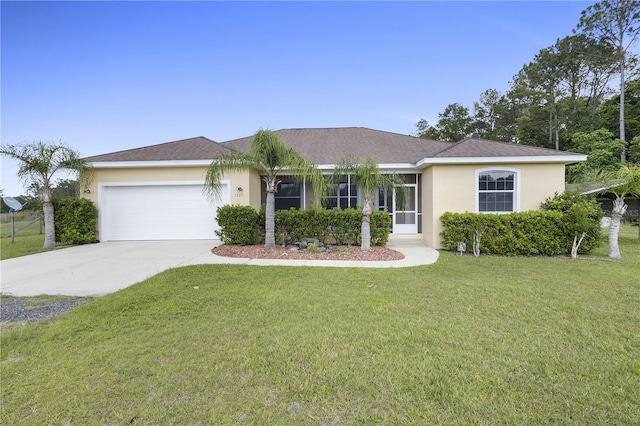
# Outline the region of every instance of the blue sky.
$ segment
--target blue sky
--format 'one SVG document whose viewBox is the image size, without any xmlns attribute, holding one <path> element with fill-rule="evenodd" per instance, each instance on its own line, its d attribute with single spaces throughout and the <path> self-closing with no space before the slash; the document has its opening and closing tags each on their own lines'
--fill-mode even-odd
<svg viewBox="0 0 640 426">
<path fill-rule="evenodd" d="M 420 117 L 434 124 L 446 105 L 457 102 L 471 109 L 481 93 L 490 88 L 506 91 L 513 76 L 543 48 L 570 34 L 590 1 L 308 2 L 17 2 L 1 1 L 1 140 L 4 145 L 35 141 L 63 141 L 87 156 L 177 140 L 202 135 L 219 142 L 251 135 L 260 128 L 340 127 L 359 126 L 412 135 Z M 7 196 L 25 193 L 15 176 L 16 164 L 3 158 L 1 187 Z"/>
</svg>

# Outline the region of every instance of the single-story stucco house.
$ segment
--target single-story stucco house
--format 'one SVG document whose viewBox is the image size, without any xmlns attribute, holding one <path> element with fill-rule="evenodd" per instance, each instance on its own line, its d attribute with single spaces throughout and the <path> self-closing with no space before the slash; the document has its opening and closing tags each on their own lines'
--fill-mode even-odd
<svg viewBox="0 0 640 426">
<path fill-rule="evenodd" d="M 504 213 L 538 209 L 542 201 L 565 188 L 564 173 L 566 164 L 587 160 L 585 155 L 486 140 L 468 139 L 455 143 L 444 142 L 359 127 L 345 128 L 312 128 L 277 130 L 283 142 L 328 173 L 339 160 L 350 157 L 362 160 L 368 157 L 378 162 L 382 171 L 403 175 L 409 195 L 401 211 L 395 204 L 393 194 L 379 193 L 374 208 L 389 212 L 392 218 L 392 234 L 424 239 L 429 246 L 439 248 L 442 228 L 439 218 L 445 212 L 473 212 Z M 252 136 L 218 143 L 204 137 L 198 137 L 85 158 L 96 169 L 93 182 L 84 195 L 95 202 L 99 211 L 99 240 L 214 239 L 216 207 L 227 204 L 249 205 L 257 209 L 266 201 L 262 178 L 254 173 L 236 173 L 225 176 L 222 199 L 211 201 L 202 192 L 206 168 L 220 153 L 246 152 Z M 312 186 L 283 176 L 276 198 L 276 209 L 307 208 L 315 202 Z M 327 199 L 329 207 L 356 207 L 361 201 L 360 190 L 346 176 L 335 195 Z"/>
</svg>

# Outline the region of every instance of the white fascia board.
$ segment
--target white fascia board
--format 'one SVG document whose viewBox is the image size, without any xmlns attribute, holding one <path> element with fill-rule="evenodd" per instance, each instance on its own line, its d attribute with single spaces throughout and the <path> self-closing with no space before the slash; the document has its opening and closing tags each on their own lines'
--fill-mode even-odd
<svg viewBox="0 0 640 426">
<path fill-rule="evenodd" d="M 384 170 L 405 170 L 407 169 L 416 170 L 416 164 L 412 163 L 380 163 L 378 165 L 379 169 Z M 323 164 L 318 166 L 318 168 L 323 171 L 329 171 L 334 169 L 336 165 L 332 164 Z"/>
<path fill-rule="evenodd" d="M 434 165 L 439 164 L 491 164 L 514 163 L 560 163 L 569 164 L 587 160 L 587 156 L 582 154 L 576 155 L 541 156 L 519 156 L 497 157 L 460 157 L 438 158 L 425 158 L 416 163 L 417 167 Z"/>
<path fill-rule="evenodd" d="M 137 186 L 135 187 L 150 186 L 187 186 L 204 185 L 206 181 L 202 180 L 187 180 L 183 181 L 120 181 L 98 182 L 98 188 L 116 187 Z M 229 180 L 221 181 L 222 185 L 231 183 Z"/>
<path fill-rule="evenodd" d="M 194 167 L 209 166 L 213 160 L 173 160 L 169 161 L 117 161 L 97 162 L 89 163 L 90 166 L 97 169 L 100 168 L 146 168 L 155 167 L 153 168 L 162 167 Z"/>
</svg>

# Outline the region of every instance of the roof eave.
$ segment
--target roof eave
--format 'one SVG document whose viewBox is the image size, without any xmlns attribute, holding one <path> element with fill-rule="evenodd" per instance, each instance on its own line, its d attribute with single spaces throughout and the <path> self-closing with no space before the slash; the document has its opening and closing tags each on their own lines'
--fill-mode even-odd
<svg viewBox="0 0 640 426">
<path fill-rule="evenodd" d="M 556 163 L 571 164 L 587 160 L 587 155 L 575 154 L 572 155 L 538 156 L 511 156 L 489 157 L 464 157 L 424 158 L 416 163 L 416 167 L 421 167 L 440 164 L 469 164 L 488 163 L 495 164 L 518 163 Z"/>
<path fill-rule="evenodd" d="M 95 169 L 118 168 L 141 168 L 186 167 L 194 167 L 209 166 L 213 160 L 170 160 L 148 161 L 106 161 L 90 162 L 89 165 Z"/>
</svg>

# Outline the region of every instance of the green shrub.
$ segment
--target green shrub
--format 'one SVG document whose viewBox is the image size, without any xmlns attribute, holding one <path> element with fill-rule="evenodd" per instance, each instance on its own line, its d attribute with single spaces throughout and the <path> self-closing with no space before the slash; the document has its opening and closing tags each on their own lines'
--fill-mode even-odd
<svg viewBox="0 0 640 426">
<path fill-rule="evenodd" d="M 216 219 L 220 229 L 215 232 L 222 242 L 226 244 L 248 245 L 255 244 L 258 238 L 257 233 L 257 226 L 259 214 L 256 210 L 249 206 L 225 205 L 217 209 L 217 214 Z"/>
<path fill-rule="evenodd" d="M 85 244 L 95 241 L 97 237 L 97 225 L 98 211 L 94 204 L 91 200 L 83 198 L 63 198 L 54 200 L 54 215 L 56 242 L 63 244 Z"/>
<path fill-rule="evenodd" d="M 337 209 L 310 208 L 305 210 L 293 209 L 276 211 L 274 215 L 276 244 L 282 244 L 284 238 L 290 237 L 294 241 L 304 238 L 314 238 L 325 244 L 360 244 L 361 236 L 362 209 Z M 225 244 L 237 244 L 246 245 L 264 242 L 265 206 L 258 212 L 247 206 L 225 206 L 218 209 L 217 222 L 221 229 L 216 232 Z M 391 219 L 387 213 L 379 211 L 374 211 L 371 217 L 371 245 L 385 245 L 388 241 L 391 223 Z"/>
<path fill-rule="evenodd" d="M 563 233 L 557 231 L 563 227 L 563 213 L 552 211 L 529 211 L 520 213 L 502 214 L 456 213 L 447 212 L 441 216 L 441 221 L 445 227 L 441 234 L 443 238 L 442 246 L 456 251 L 458 242 L 465 242 L 469 248 L 473 243 L 473 238 L 476 231 L 481 231 L 482 235 L 479 248 L 481 253 L 511 256 L 522 255 L 542 255 L 549 256 L 570 252 L 571 243 Z"/>
<path fill-rule="evenodd" d="M 381 246 L 385 246 L 388 241 L 391 228 L 392 221 L 391 217 L 387 212 L 379 211 L 373 211 L 370 224 L 371 228 L 371 245 Z"/>
<path fill-rule="evenodd" d="M 356 244 L 360 244 L 360 239 L 362 219 L 362 213 L 361 209 L 352 209 L 354 208 L 344 209 L 335 208 L 326 211 L 330 217 L 330 227 L 329 231 L 330 235 L 337 245 Z"/>
<path fill-rule="evenodd" d="M 545 200 L 541 207 L 543 211 L 530 211 L 507 214 L 454 213 L 446 212 L 440 219 L 445 228 L 441 233 L 443 247 L 456 251 L 458 242 L 464 242 L 470 248 L 476 231 L 482 232 L 480 243 L 480 252 L 501 255 L 540 255 L 549 256 L 571 253 L 574 236 L 587 232 L 586 236 L 579 250 L 580 253 L 587 253 L 597 247 L 600 241 L 600 222 L 602 212 L 595 199 L 575 193 L 564 193 Z"/>
<path fill-rule="evenodd" d="M 541 205 L 542 209 L 548 211 L 558 211 L 564 213 L 564 220 L 562 230 L 565 234 L 568 240 L 573 241 L 574 235 L 580 237 L 581 232 L 586 232 L 586 236 L 579 249 L 579 253 L 587 253 L 598 247 L 601 241 L 601 235 L 600 222 L 603 216 L 603 211 L 594 196 L 581 194 L 576 191 L 570 191 L 562 194 L 557 193 L 552 197 L 546 199 Z"/>
</svg>

